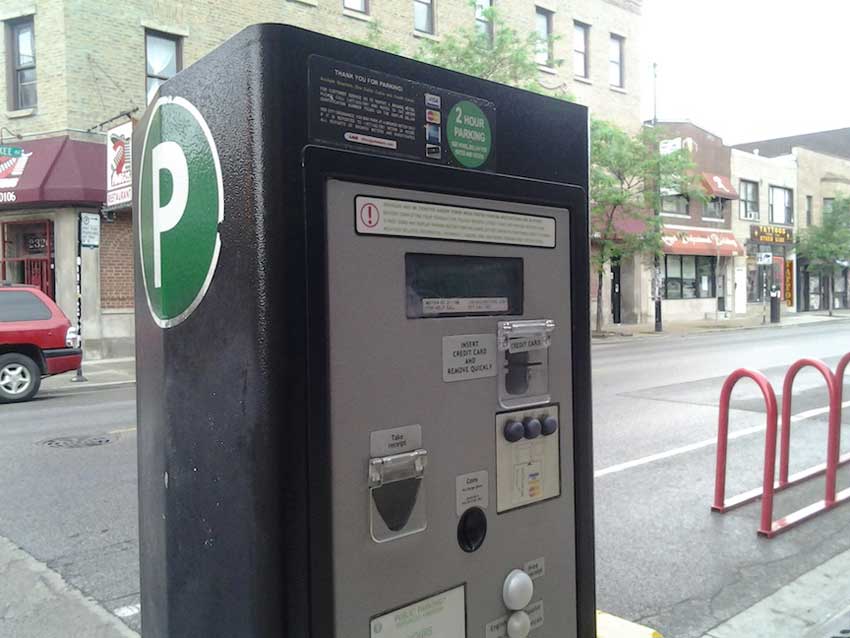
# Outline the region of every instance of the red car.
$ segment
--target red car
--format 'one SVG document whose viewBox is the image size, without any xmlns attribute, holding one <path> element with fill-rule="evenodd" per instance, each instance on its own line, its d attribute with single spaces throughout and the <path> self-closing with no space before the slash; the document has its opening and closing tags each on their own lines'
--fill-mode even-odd
<svg viewBox="0 0 850 638">
<path fill-rule="evenodd" d="M 38 392 L 42 376 L 57 374 L 75 370 L 80 366 L 82 358 L 80 339 L 76 329 L 52 299 L 36 287 L 10 284 L 0 282 L 0 403 L 24 401 L 32 398 Z"/>
</svg>

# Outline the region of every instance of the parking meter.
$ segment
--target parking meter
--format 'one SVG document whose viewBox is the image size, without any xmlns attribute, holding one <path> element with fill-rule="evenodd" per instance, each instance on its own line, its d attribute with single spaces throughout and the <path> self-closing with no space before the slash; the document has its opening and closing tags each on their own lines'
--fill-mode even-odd
<svg viewBox="0 0 850 638">
<path fill-rule="evenodd" d="M 193 636 L 419 638 L 578 637 L 595 636 L 588 286 L 588 127 L 585 107 L 463 75 L 285 25 L 262 25 L 247 29 L 163 85 L 135 130 L 134 149 L 137 363 L 142 621 L 145 638 Z"/>
</svg>

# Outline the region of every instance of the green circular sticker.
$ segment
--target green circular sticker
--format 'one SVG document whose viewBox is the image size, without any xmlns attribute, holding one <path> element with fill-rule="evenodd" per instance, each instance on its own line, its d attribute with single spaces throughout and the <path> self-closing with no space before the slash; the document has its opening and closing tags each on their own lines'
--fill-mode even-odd
<svg viewBox="0 0 850 638">
<path fill-rule="evenodd" d="M 477 105 L 469 101 L 461 101 L 453 106 L 450 111 L 446 128 L 448 145 L 452 153 L 459 163 L 468 168 L 476 168 L 485 163 L 489 156 L 492 144 L 492 135 L 488 118 Z"/>
<path fill-rule="evenodd" d="M 170 328 L 186 320 L 201 302 L 211 282 L 220 251 L 219 225 L 224 214 L 222 175 L 216 147 L 208 126 L 194 105 L 181 97 L 166 96 L 159 98 L 152 108 L 143 140 L 138 190 L 139 238 L 143 282 L 149 309 L 159 327 Z"/>
</svg>

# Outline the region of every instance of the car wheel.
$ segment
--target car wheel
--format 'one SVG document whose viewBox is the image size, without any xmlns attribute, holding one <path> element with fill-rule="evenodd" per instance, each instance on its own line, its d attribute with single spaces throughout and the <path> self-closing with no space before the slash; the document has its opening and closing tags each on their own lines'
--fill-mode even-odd
<svg viewBox="0 0 850 638">
<path fill-rule="evenodd" d="M 41 373 L 38 366 L 32 359 L 25 355 L 16 353 L 0 355 L 0 402 L 16 402 L 30 400 L 39 389 L 41 381 Z"/>
</svg>

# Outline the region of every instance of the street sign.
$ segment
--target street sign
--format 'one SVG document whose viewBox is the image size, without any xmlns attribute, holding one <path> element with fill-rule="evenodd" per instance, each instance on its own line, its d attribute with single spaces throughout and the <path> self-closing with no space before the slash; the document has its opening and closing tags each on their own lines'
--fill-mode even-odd
<svg viewBox="0 0 850 638">
<path fill-rule="evenodd" d="M 219 256 L 220 244 L 218 225 L 224 219 L 222 174 L 216 146 L 206 122 L 196 108 L 183 97 L 160 97 L 152 108 L 143 140 L 139 185 L 140 232 L 139 236 L 143 283 L 150 311 L 157 324 L 163 328 L 170 328 L 184 321 L 201 302 L 211 282 Z"/>
<path fill-rule="evenodd" d="M 771 252 L 758 252 L 757 255 L 757 265 L 763 266 L 764 265 L 769 265 L 772 263 L 773 255 Z"/>
<path fill-rule="evenodd" d="M 23 149 L 19 147 L 10 146 L 6 146 L 0 145 L 0 156 L 9 157 L 21 157 L 23 153 Z"/>
<path fill-rule="evenodd" d="M 80 245 L 84 247 L 93 248 L 99 247 L 100 243 L 100 215 L 97 213 L 90 213 L 80 212 Z"/>
</svg>

